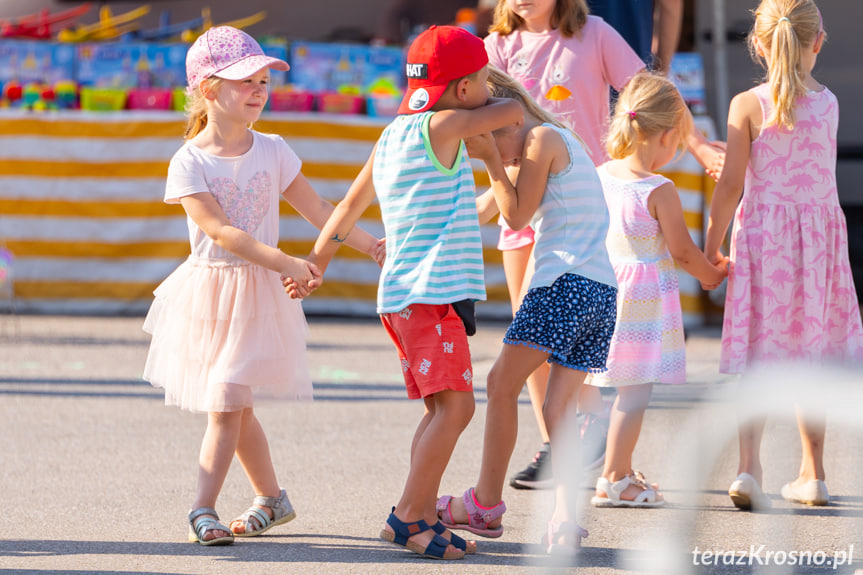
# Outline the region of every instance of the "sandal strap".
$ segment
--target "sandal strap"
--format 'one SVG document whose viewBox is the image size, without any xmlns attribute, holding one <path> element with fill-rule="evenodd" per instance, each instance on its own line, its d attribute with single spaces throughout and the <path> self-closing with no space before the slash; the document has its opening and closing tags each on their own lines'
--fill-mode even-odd
<svg viewBox="0 0 863 575">
<path fill-rule="evenodd" d="M 282 489 L 278 497 L 269 497 L 257 495 L 253 500 L 253 506 L 264 507 L 269 507 L 275 511 L 276 508 L 284 506 L 284 505 L 287 500 L 286 490 Z"/>
<path fill-rule="evenodd" d="M 467 541 L 455 533 L 450 530 L 450 537 L 449 544 L 451 544 L 458 549 L 462 551 L 467 551 Z M 439 521 L 430 527 L 438 535 L 442 536 L 447 529 L 445 525 Z"/>
<path fill-rule="evenodd" d="M 401 521 L 394 513 L 391 513 L 387 520 L 387 524 L 393 529 L 395 535 L 394 542 L 402 546 L 406 545 L 409 538 L 432 528 L 422 519 L 418 521 L 409 523 Z M 444 539 L 438 535 L 435 535 L 436 538 Z"/>
<path fill-rule="evenodd" d="M 190 520 L 190 524 L 198 539 L 203 542 L 204 535 L 208 532 L 218 530 L 232 533 L 230 529 L 219 521 L 218 516 L 212 508 L 199 508 L 189 514 Z"/>
<path fill-rule="evenodd" d="M 489 523 L 501 517 L 506 510 L 506 506 L 503 501 L 490 508 L 482 507 L 477 500 L 475 494 L 475 488 L 471 487 L 463 493 L 463 499 L 466 511 L 469 517 L 469 523 L 472 527 L 487 528 Z"/>
<path fill-rule="evenodd" d="M 189 521 L 193 524 L 195 520 L 199 517 L 203 515 L 210 515 L 215 517 L 218 521 L 219 517 L 215 509 L 208 507 L 201 507 L 194 510 L 190 511 L 188 517 Z"/>
<path fill-rule="evenodd" d="M 269 525 L 273 521 L 262 507 L 254 506 L 246 510 L 237 520 L 242 521 L 244 525 L 245 532 L 261 530 Z M 257 519 L 258 525 L 253 525 L 250 521 L 251 518 Z"/>
<path fill-rule="evenodd" d="M 434 536 L 427 546 L 423 553 L 425 554 L 443 559 L 447 548 L 452 542 L 447 540 L 440 535 L 436 534 Z"/>
</svg>

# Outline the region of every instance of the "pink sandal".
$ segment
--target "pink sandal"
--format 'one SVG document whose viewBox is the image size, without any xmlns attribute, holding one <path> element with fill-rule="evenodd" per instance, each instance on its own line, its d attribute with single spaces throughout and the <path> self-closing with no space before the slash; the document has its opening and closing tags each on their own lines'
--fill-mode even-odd
<svg viewBox="0 0 863 575">
<path fill-rule="evenodd" d="M 503 526 L 489 529 L 488 524 L 501 517 L 507 509 L 503 501 L 492 507 L 484 507 L 477 501 L 473 487 L 464 492 L 462 497 L 469 519 L 467 524 L 456 523 L 452 516 L 451 509 L 451 502 L 453 497 L 448 495 L 440 497 L 436 506 L 441 523 L 449 529 L 456 529 L 465 530 L 477 535 L 488 538 L 499 538 L 503 532 Z"/>
<path fill-rule="evenodd" d="M 555 556 L 574 556 L 581 548 L 581 539 L 588 537 L 588 532 L 574 522 L 568 521 L 559 523 L 548 521 L 547 534 L 543 536 L 542 542 L 546 547 L 547 554 Z M 565 543 L 558 543 L 562 538 Z"/>
</svg>

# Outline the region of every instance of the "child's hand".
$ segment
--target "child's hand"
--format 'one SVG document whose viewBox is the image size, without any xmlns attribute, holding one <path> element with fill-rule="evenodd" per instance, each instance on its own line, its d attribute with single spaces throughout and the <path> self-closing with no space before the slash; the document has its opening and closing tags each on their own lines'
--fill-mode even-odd
<svg viewBox="0 0 863 575">
<path fill-rule="evenodd" d="M 386 245 L 385 238 L 380 238 L 375 244 L 372 255 L 370 254 L 379 266 L 379 267 L 383 267 L 386 257 Z"/>
<path fill-rule="evenodd" d="M 719 259 L 711 263 L 718 274 L 711 282 L 700 281 L 702 289 L 709 291 L 717 288 L 728 275 L 730 266 L 730 260 L 720 254 Z"/>
<path fill-rule="evenodd" d="M 313 263 L 295 257 L 287 256 L 290 259 L 288 265 L 282 270 L 281 277 L 282 283 L 285 290 L 293 299 L 301 299 L 308 295 L 322 284 L 322 274 L 319 268 Z"/>
<path fill-rule="evenodd" d="M 473 158 L 485 161 L 493 156 L 498 151 L 494 137 L 491 133 L 485 133 L 479 135 L 464 139 L 468 155 Z"/>
<path fill-rule="evenodd" d="M 711 141 L 705 148 L 703 166 L 707 174 L 711 176 L 716 181 L 718 181 L 724 166 L 727 146 L 725 142 L 719 141 Z"/>
</svg>

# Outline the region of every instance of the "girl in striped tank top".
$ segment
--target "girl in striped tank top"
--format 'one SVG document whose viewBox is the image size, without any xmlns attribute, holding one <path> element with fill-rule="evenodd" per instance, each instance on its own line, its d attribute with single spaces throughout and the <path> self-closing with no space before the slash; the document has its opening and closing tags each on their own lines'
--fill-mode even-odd
<svg viewBox="0 0 863 575">
<path fill-rule="evenodd" d="M 575 523 L 576 477 L 569 477 L 569 469 L 555 462 L 579 461 L 571 456 L 577 449 L 578 433 L 567 433 L 574 423 L 577 395 L 588 372 L 604 370 L 615 319 L 616 280 L 605 246 L 609 217 L 594 165 L 577 136 L 540 108 L 516 81 L 499 71 L 490 69 L 489 86 L 493 96 L 517 100 L 525 110 L 523 120 L 467 142 L 471 156 L 486 161 L 494 197 L 507 224 L 515 231 L 531 224 L 535 231 L 535 272 L 528 290 L 504 338 L 503 349 L 487 377 L 488 402 L 482 461 L 477 485 L 458 497 L 444 496 L 437 501 L 441 522 L 450 528 L 463 529 L 485 537 L 500 537 L 505 506 L 501 499 L 507 468 L 516 442 L 518 397 L 527 376 L 546 361 L 551 364 L 543 413 L 549 431 L 557 502 L 545 537 L 548 553 L 573 553 L 587 533 Z"/>
<path fill-rule="evenodd" d="M 641 473 L 632 470 L 632 457 L 654 383 L 685 384 L 685 353 L 682 317 L 675 262 L 709 288 L 718 286 L 726 274 L 724 261 L 712 265 L 692 240 L 685 223 L 680 199 L 672 181 L 653 172 L 670 161 L 681 147 L 683 134 L 689 133 L 691 126 L 685 103 L 673 83 L 661 76 L 643 73 L 632 79 L 620 97 L 611 123 L 607 145 L 612 160 L 597 168 L 611 217 L 611 223 L 606 243 L 618 283 L 617 320 L 608 360 L 608 372 L 588 377 L 590 385 L 617 387 L 618 395 L 612 407 L 604 468 L 591 503 L 598 507 L 657 507 L 665 503 L 655 484 L 648 484 Z"/>
</svg>

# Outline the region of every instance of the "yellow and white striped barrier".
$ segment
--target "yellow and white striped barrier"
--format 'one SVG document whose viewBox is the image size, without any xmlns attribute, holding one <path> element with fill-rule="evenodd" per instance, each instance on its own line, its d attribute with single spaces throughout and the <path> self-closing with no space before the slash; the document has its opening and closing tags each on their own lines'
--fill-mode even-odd
<svg viewBox="0 0 863 575">
<path fill-rule="evenodd" d="M 4 110 L 0 115 L 0 241 L 16 256 L 13 265 L 15 306 L 20 311 L 46 313 L 144 313 L 152 300 L 152 291 L 190 252 L 183 208 L 162 203 L 168 161 L 182 143 L 183 116 L 175 112 L 61 113 L 37 115 Z M 255 126 L 260 131 L 281 134 L 303 160 L 303 172 L 321 196 L 338 203 L 366 160 L 386 121 L 364 117 L 276 113 L 265 115 Z M 344 247 L 330 265 L 322 288 L 303 303 L 308 312 L 360 315 L 373 315 L 379 268 L 368 257 Z M 477 307 L 481 316 L 507 318 L 511 315 L 500 255 L 496 248 L 498 226 L 489 224 L 482 229 L 489 301 Z M 684 158 L 667 173 L 679 186 L 690 227 L 701 242 L 704 179 L 695 160 Z M 318 232 L 283 201 L 280 212 L 280 247 L 288 253 L 303 255 L 309 252 Z M 701 322 L 700 288 L 681 275 L 681 292 L 687 323 Z M 359 224 L 377 237 L 384 234 L 377 205 L 371 206 Z M 478 186 L 489 183 L 486 174 L 478 164 L 475 172 Z"/>
</svg>

